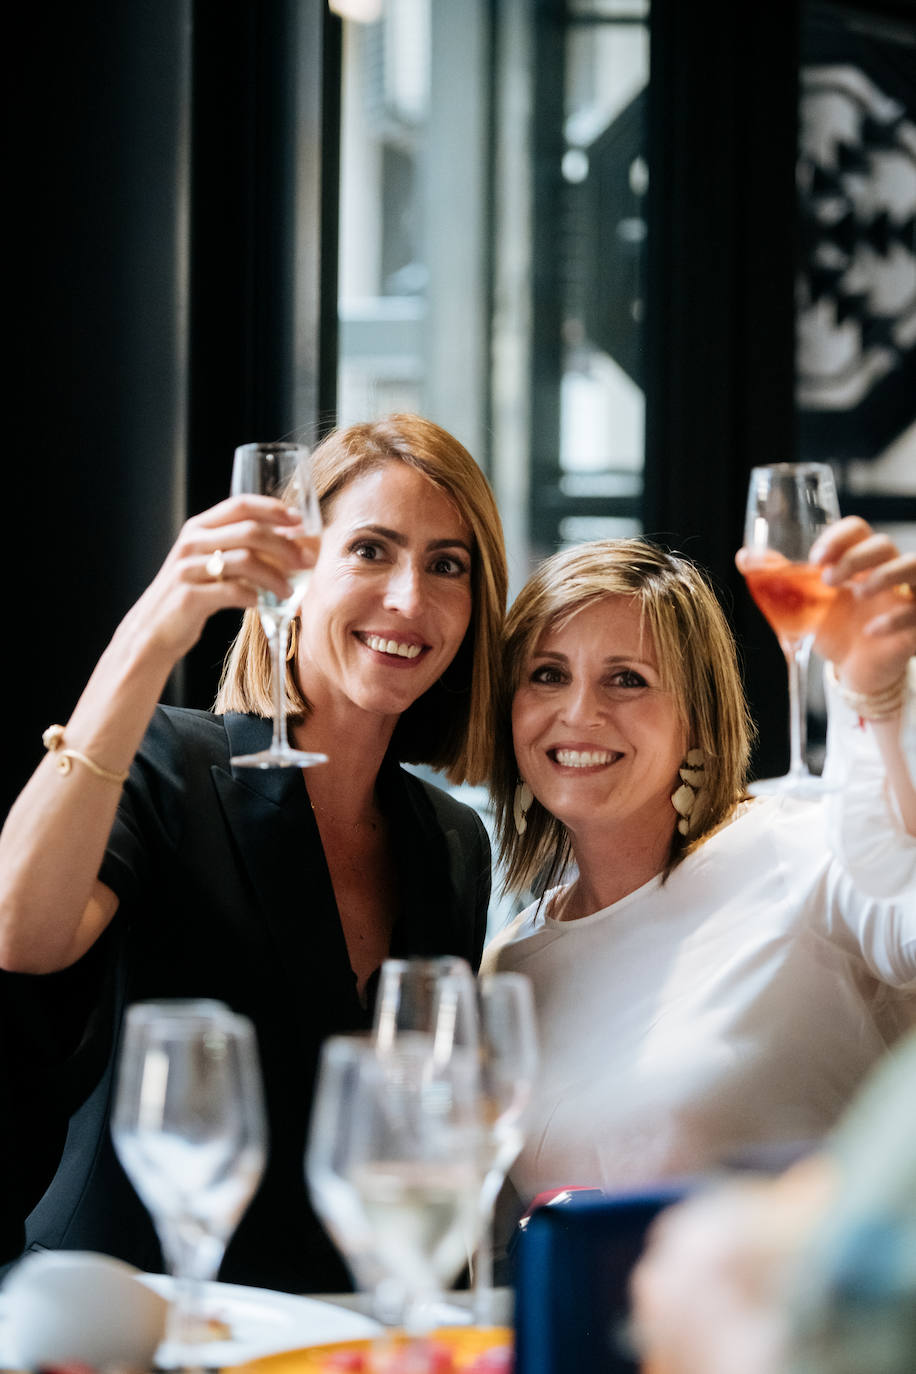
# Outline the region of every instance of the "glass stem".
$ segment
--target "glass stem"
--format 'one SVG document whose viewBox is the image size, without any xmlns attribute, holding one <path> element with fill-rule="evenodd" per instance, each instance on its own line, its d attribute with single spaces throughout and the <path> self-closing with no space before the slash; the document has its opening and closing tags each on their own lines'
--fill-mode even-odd
<svg viewBox="0 0 916 1374">
<path fill-rule="evenodd" d="M 271 752 L 284 752 L 288 747 L 288 741 L 286 721 L 286 699 L 284 661 L 284 651 L 289 629 L 289 619 L 263 616 L 262 625 L 268 638 L 272 668 L 271 676 L 272 680 L 273 712 Z"/>
<path fill-rule="evenodd" d="M 493 1325 L 492 1301 L 493 1289 L 492 1236 L 492 1227 L 487 1217 L 483 1225 L 480 1239 L 475 1253 L 472 1280 L 472 1311 L 475 1325 L 485 1327 Z"/>
<path fill-rule="evenodd" d="M 808 667 L 813 637 L 809 635 L 786 651 L 788 674 L 790 729 L 790 758 L 789 773 L 791 777 L 808 776 L 807 755 L 807 683 Z"/>
<path fill-rule="evenodd" d="M 173 1295 L 167 1312 L 165 1337 L 178 1361 L 172 1368 L 184 1374 L 203 1374 L 203 1367 L 193 1359 L 194 1346 L 201 1340 L 200 1328 L 204 1319 L 203 1296 L 205 1282 L 216 1275 L 225 1246 L 213 1236 L 202 1234 L 197 1227 L 188 1228 L 179 1222 L 169 1222 L 162 1227 L 161 1238 L 166 1265 L 173 1278 Z"/>
</svg>

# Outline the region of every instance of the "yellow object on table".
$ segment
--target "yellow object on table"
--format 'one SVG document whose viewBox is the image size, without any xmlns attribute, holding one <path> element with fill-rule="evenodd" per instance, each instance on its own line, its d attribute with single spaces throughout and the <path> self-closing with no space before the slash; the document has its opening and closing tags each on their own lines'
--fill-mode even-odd
<svg viewBox="0 0 916 1374">
<path fill-rule="evenodd" d="M 342 1374 L 346 1370 L 358 1374 L 385 1374 L 401 1370 L 397 1356 L 404 1351 L 407 1343 L 404 1337 L 396 1336 L 340 1342 L 279 1353 L 225 1370 L 222 1374 Z M 438 1328 L 429 1336 L 429 1343 L 440 1356 L 429 1364 L 430 1374 L 470 1374 L 488 1352 L 493 1352 L 493 1363 L 483 1367 L 488 1370 L 511 1371 L 513 1335 L 511 1327 L 485 1327 L 459 1326 Z M 506 1352 L 505 1364 L 497 1362 L 497 1352 Z"/>
</svg>

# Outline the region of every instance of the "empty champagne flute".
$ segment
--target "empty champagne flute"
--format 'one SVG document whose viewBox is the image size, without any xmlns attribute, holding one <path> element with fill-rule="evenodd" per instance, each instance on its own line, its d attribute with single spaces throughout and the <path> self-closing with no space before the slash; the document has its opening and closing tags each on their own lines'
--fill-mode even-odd
<svg viewBox="0 0 916 1374">
<path fill-rule="evenodd" d="M 266 1160 L 266 1127 L 255 1035 L 252 1023 L 216 1000 L 140 1002 L 128 1008 L 119 1059 L 111 1133 L 118 1157 L 156 1226 L 167 1268 L 175 1280 L 162 1364 L 184 1369 L 195 1368 L 194 1347 L 204 1319 L 199 1302 L 202 1284 L 215 1278 L 227 1243 L 258 1186 Z"/>
<path fill-rule="evenodd" d="M 479 1326 L 488 1326 L 494 1323 L 492 1269 L 492 1221 L 496 1201 L 507 1175 L 524 1143 L 528 1109 L 538 1068 L 539 1056 L 533 993 L 529 978 L 516 972 L 494 972 L 477 979 L 483 1128 L 481 1141 L 482 1185 L 479 1199 L 481 1238 L 474 1259 L 472 1278 L 474 1322 Z"/>
<path fill-rule="evenodd" d="M 785 463 L 753 468 L 749 483 L 741 570 L 753 598 L 777 636 L 787 662 L 790 717 L 790 763 L 786 775 L 754 781 L 747 789 L 753 794 L 788 793 L 800 796 L 816 796 L 825 790 L 824 780 L 811 772 L 807 762 L 807 669 L 814 637 L 837 592 L 822 581 L 820 568 L 810 562 L 810 549 L 825 527 L 839 519 L 839 505 L 832 469 L 821 463 Z"/>
<path fill-rule="evenodd" d="M 234 766 L 260 767 L 306 767 L 327 762 L 327 755 L 295 749 L 289 744 L 286 718 L 285 652 L 291 620 L 305 593 L 311 573 L 311 568 L 303 568 L 288 576 L 293 590 L 284 601 L 271 591 L 258 588 L 258 610 L 261 624 L 270 647 L 273 702 L 273 729 L 270 747 L 252 754 L 232 757 L 231 761 Z M 304 445 L 279 441 L 244 444 L 235 450 L 231 484 L 232 495 L 251 494 L 273 497 L 294 505 L 301 514 L 306 532 L 315 536 L 321 532 L 321 515 L 311 476 L 311 454 Z"/>
<path fill-rule="evenodd" d="M 435 1309 L 441 1289 L 455 1280 L 478 1236 L 481 1180 L 479 1160 L 480 1100 L 477 1056 L 462 1048 L 438 1060 L 422 1038 L 410 1033 L 382 1052 L 372 1036 L 333 1036 L 323 1046 L 306 1155 L 306 1176 L 314 1205 L 352 1271 L 358 1287 L 375 1292 L 377 1316 L 388 1325 L 402 1325 L 422 1367 L 425 1339 L 435 1324 Z"/>
</svg>

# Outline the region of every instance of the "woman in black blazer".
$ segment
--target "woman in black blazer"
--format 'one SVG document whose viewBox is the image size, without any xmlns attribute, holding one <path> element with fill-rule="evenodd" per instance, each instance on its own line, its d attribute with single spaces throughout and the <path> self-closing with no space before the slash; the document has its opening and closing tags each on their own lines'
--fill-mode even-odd
<svg viewBox="0 0 916 1374">
<path fill-rule="evenodd" d="M 482 781 L 489 763 L 494 677 L 507 583 L 501 526 L 490 488 L 474 460 L 451 435 L 420 417 L 403 415 L 334 432 L 316 449 L 312 467 L 325 522 L 320 543 L 308 541 L 291 510 L 265 498 L 233 497 L 187 523 L 153 583 L 119 626 L 69 721 L 11 810 L 0 841 L 0 966 L 17 974 L 20 1021 L 16 1080 L 35 1120 L 70 1118 L 58 1173 L 26 1222 L 26 1245 L 102 1250 L 152 1270 L 163 1267 L 156 1237 L 111 1148 L 108 1121 L 117 1035 L 125 1005 L 149 997 L 216 997 L 251 1017 L 257 1027 L 269 1117 L 270 1153 L 264 1180 L 226 1252 L 221 1279 L 298 1291 L 332 1291 L 351 1286 L 346 1272 L 309 1205 L 303 1178 L 303 1155 L 318 1049 L 327 1035 L 368 1026 L 374 973 L 387 955 L 456 953 L 477 967 L 483 944 L 490 887 L 489 843 L 478 814 L 401 766 L 405 762 L 441 768 L 451 781 Z M 314 572 L 290 634 L 286 684 L 293 744 L 328 755 L 328 763 L 308 770 L 233 768 L 231 756 L 265 746 L 270 736 L 270 660 L 255 608 L 256 584 L 287 592 L 284 571 L 314 560 Z M 157 705 L 168 675 L 214 610 L 245 609 L 213 713 Z"/>
</svg>

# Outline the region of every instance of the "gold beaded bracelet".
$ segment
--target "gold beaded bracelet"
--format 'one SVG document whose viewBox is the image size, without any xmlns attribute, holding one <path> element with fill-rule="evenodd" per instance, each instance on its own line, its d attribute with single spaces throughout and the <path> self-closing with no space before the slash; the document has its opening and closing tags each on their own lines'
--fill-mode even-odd
<svg viewBox="0 0 916 1374">
<path fill-rule="evenodd" d="M 58 723 L 50 726 L 43 732 L 42 739 L 45 749 L 55 755 L 55 761 L 58 771 L 65 775 L 72 771 L 72 760 L 77 760 L 87 767 L 94 775 L 109 783 L 120 786 L 128 779 L 128 772 L 116 772 L 106 769 L 84 754 L 72 748 L 65 748 L 64 727 Z"/>
<path fill-rule="evenodd" d="M 880 721 L 892 718 L 900 712 L 906 700 L 908 677 L 906 669 L 899 679 L 887 688 L 875 693 L 860 693 L 843 685 L 838 679 L 834 665 L 831 662 L 828 666 L 830 676 L 839 696 L 861 720 Z"/>
</svg>

